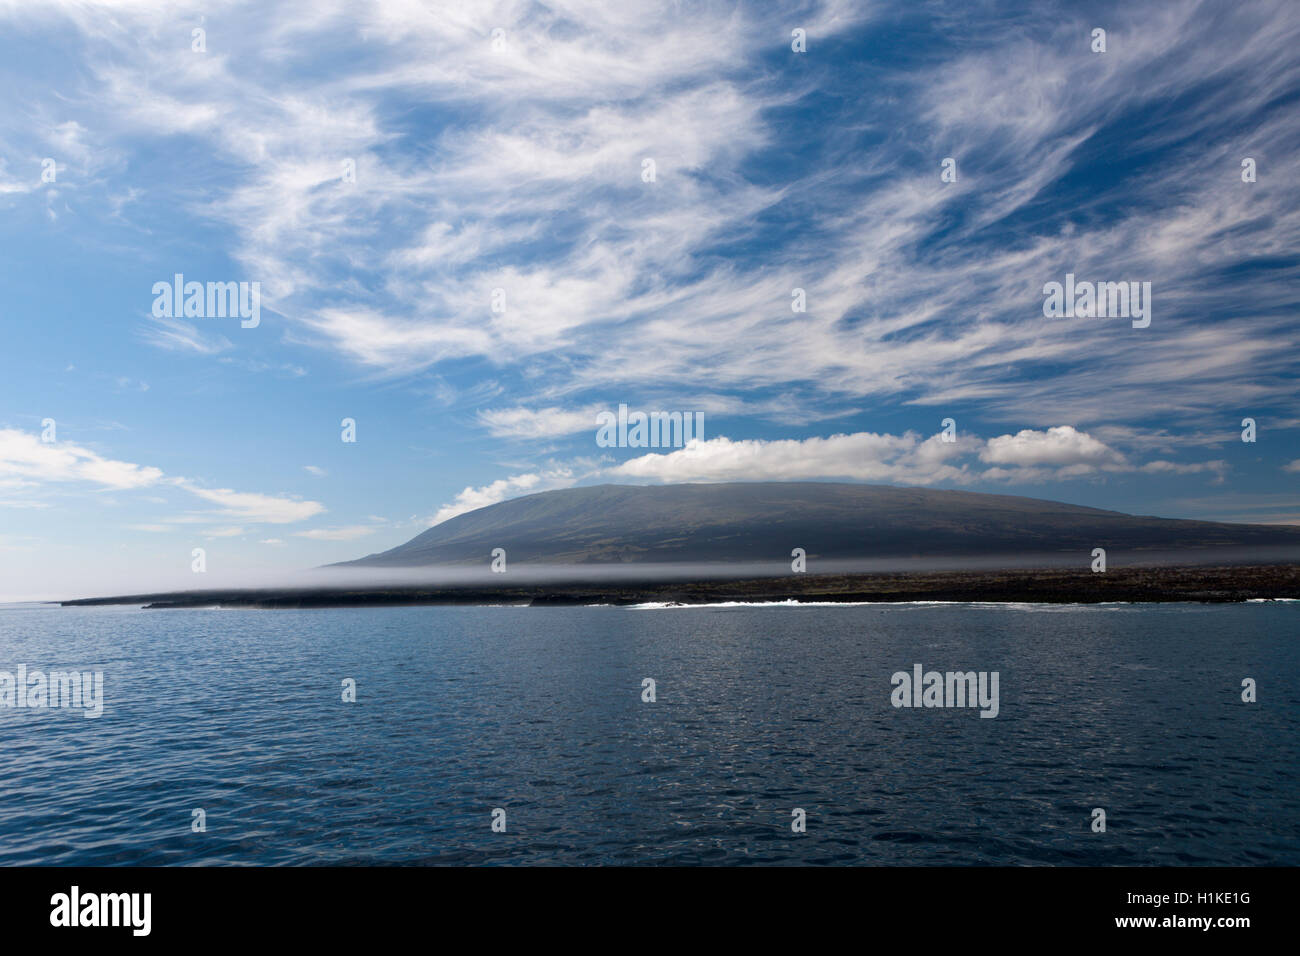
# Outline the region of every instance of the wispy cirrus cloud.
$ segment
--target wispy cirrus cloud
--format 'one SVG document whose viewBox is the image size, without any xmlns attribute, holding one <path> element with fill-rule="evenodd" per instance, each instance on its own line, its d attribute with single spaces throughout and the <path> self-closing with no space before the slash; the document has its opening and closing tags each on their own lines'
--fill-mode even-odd
<svg viewBox="0 0 1300 956">
<path fill-rule="evenodd" d="M 166 350 L 196 353 L 202 355 L 217 355 L 232 348 L 231 341 L 218 333 L 206 333 L 193 324 L 180 319 L 149 315 L 146 320 L 147 325 L 137 330 L 137 337 L 151 345 Z"/>
<path fill-rule="evenodd" d="M 1086 46 L 1091 24 L 1063 5 L 989 20 L 970 41 L 926 47 L 919 70 L 861 67 L 873 85 L 835 71 L 842 37 L 868 38 L 906 21 L 906 9 L 811 1 L 783 11 L 700 2 L 679 10 L 648 2 L 608 10 L 583 2 L 379 6 L 340 1 L 317 13 L 257 11 L 226 4 L 204 7 L 215 26 L 209 52 L 196 56 L 150 3 L 123 8 L 111 27 L 90 6 L 50 5 L 89 37 L 95 114 L 60 128 L 75 154 L 90 137 L 117 145 L 179 135 L 239 169 L 191 210 L 236 231 L 235 255 L 299 336 L 380 374 L 410 376 L 446 362 L 483 358 L 508 371 L 518 405 L 554 409 L 562 396 L 585 408 L 615 388 L 696 389 L 701 368 L 715 388 L 749 400 L 761 389 L 799 387 L 807 418 L 853 398 L 944 405 L 967 402 L 1034 427 L 1140 419 L 1158 387 L 1170 417 L 1191 419 L 1216 404 L 1283 401 L 1296 371 L 1296 352 L 1274 344 L 1293 337 L 1300 199 L 1287 186 L 1300 172 L 1297 130 L 1278 106 L 1300 83 L 1292 57 L 1300 26 L 1283 3 L 1259 2 L 1220 12 L 1201 4 L 1109 11 L 1110 51 L 1097 57 Z M 1097 322 L 1046 322 L 1039 311 L 1042 284 L 1066 273 L 1152 281 L 1158 309 L 1151 334 Z M 337 40 L 340 21 L 354 23 L 356 37 L 325 80 L 282 55 Z M 439 110 L 438 135 L 418 150 L 399 117 L 413 107 Z M 158 331 L 158 344 L 202 352 L 222 347 L 179 326 Z M 1236 175 L 1242 154 L 1259 154 L 1269 172 L 1247 188 Z M 806 152 L 795 176 L 773 175 L 794 145 Z M 809 53 L 790 53 L 791 24 L 807 29 Z M 1127 161 L 1118 174 L 1102 168 L 1119 138 Z M 957 158 L 958 182 L 939 182 L 939 159 Z M 1169 110 L 1169 102 L 1191 90 L 1205 108 Z M 807 313 L 789 312 L 793 287 L 807 292 Z M 484 417 L 490 436 L 511 431 L 505 418 Z M 954 26 L 941 10 L 930 10 L 936 33 Z M 492 290 L 505 292 L 505 309 L 491 309 Z M 19 24 L 36 14 L 10 5 Z"/>
</svg>

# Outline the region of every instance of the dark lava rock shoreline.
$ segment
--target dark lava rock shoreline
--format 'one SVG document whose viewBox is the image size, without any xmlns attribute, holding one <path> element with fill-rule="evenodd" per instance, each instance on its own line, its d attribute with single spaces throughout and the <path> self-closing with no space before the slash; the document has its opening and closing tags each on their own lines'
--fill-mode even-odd
<svg viewBox="0 0 1300 956">
<path fill-rule="evenodd" d="M 225 608 L 289 609 L 429 605 L 513 605 L 538 606 L 629 605 L 656 602 L 696 605 L 726 602 L 906 602 L 915 601 L 1047 603 L 1168 602 L 1227 603 L 1261 599 L 1300 599 L 1300 565 L 1261 565 L 1257 566 L 1113 568 L 1103 573 L 1072 569 L 841 574 L 808 574 L 727 580 L 616 582 L 439 587 L 415 586 L 213 590 L 131 595 L 62 601 L 62 606 L 139 605 L 159 609 L 220 607 Z"/>
</svg>

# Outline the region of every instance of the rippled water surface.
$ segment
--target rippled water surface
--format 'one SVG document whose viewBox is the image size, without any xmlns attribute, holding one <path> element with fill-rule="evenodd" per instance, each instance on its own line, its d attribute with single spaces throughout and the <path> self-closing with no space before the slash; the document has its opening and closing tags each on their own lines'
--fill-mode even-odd
<svg viewBox="0 0 1300 956">
<path fill-rule="evenodd" d="M 1299 863 L 1300 604 L 1075 607 L 933 606 L 626 608 L 396 608 L 295 611 L 147 611 L 131 608 L 0 608 L 0 668 L 103 670 L 106 706 L 99 720 L 68 711 L 0 708 L 0 863 L 101 864 L 580 863 L 1212 864 Z M 890 677 L 918 663 L 932 670 L 999 671 L 1000 714 L 983 720 L 975 709 L 894 709 Z M 1244 677 L 1258 680 L 1258 703 L 1240 701 Z M 1107 833 L 1089 830 L 1094 807 L 1106 808 Z M 341 702 L 342 679 L 357 680 L 358 702 Z M 791 832 L 791 810 L 807 810 L 807 833 Z M 491 811 L 506 809 L 506 833 L 491 832 Z M 657 702 L 641 702 L 645 677 L 656 680 Z M 190 832 L 195 808 L 206 811 L 207 832 Z"/>
</svg>

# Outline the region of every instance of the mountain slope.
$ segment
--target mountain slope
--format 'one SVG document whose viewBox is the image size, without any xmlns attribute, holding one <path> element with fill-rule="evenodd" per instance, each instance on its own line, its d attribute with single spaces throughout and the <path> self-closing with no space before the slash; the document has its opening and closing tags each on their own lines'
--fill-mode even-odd
<svg viewBox="0 0 1300 956">
<path fill-rule="evenodd" d="M 1144 517 L 1025 497 L 943 490 L 819 482 L 789 483 L 761 482 L 651 486 L 601 485 L 533 494 L 469 512 L 430 528 L 399 547 L 340 566 L 384 567 L 483 564 L 494 548 L 505 548 L 511 563 L 732 562 L 788 561 L 792 548 L 803 547 L 810 557 L 833 559 L 926 556 L 1019 555 L 1105 549 L 1178 552 L 1191 549 L 1300 547 L 1300 527 L 1248 525 Z"/>
</svg>

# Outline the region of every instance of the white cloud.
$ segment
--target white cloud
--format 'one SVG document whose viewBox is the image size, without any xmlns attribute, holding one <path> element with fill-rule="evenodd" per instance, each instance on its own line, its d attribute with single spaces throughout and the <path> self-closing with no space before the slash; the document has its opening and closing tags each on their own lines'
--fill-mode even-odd
<svg viewBox="0 0 1300 956">
<path fill-rule="evenodd" d="M 0 196 L 7 194 L 20 194 L 34 191 L 41 186 L 39 175 L 34 175 L 21 179 L 9 173 L 4 159 L 0 157 Z"/>
<path fill-rule="evenodd" d="M 243 535 L 246 531 L 241 527 L 223 527 L 208 529 L 202 533 L 209 538 L 218 538 L 237 537 Z"/>
<path fill-rule="evenodd" d="M 684 448 L 665 454 L 649 454 L 634 458 L 610 469 L 610 475 L 668 482 L 770 480 L 799 480 L 821 478 L 844 478 L 865 481 L 929 484 L 938 481 L 968 481 L 972 477 L 964 469 L 947 463 L 958 456 L 963 444 L 942 442 L 938 435 L 924 439 L 912 432 L 900 436 L 870 433 L 842 434 L 798 440 L 734 440 L 724 437 L 692 441 Z"/>
<path fill-rule="evenodd" d="M 1061 468 L 1122 469 L 1127 465 L 1124 456 L 1087 433 L 1067 425 L 1051 427 L 1044 431 L 1025 429 L 1014 435 L 1008 434 L 989 439 L 979 456 L 982 461 L 996 465 L 1020 467 L 1048 466 Z"/>
<path fill-rule="evenodd" d="M 1084 478 L 1110 472 L 1134 472 L 1182 474 L 1210 473 L 1220 482 L 1228 469 L 1227 462 L 1176 463 L 1161 459 L 1139 467 L 1090 434 L 1068 426 L 1055 426 L 1042 431 L 1026 430 L 985 440 L 961 433 L 954 442 L 944 442 L 941 435 L 857 433 L 784 440 L 734 440 L 724 436 L 691 441 L 686 447 L 669 452 L 644 454 L 614 465 L 593 469 L 582 476 L 669 483 L 741 481 L 797 481 L 831 479 L 906 485 L 967 484 L 978 481 L 1002 481 L 1025 484 Z M 454 502 L 440 510 L 433 523 L 526 493 L 575 484 L 580 478 L 572 467 L 545 477 L 530 473 L 502 479 L 478 488 L 466 488 Z M 977 461 L 993 467 L 980 468 Z"/>
<path fill-rule="evenodd" d="M 443 506 L 436 513 L 429 524 L 436 525 L 460 514 L 528 493 L 534 493 L 572 486 L 577 480 L 569 469 L 557 469 L 549 472 L 521 474 L 498 480 L 479 488 L 467 487 L 458 494 L 452 503 Z"/>
<path fill-rule="evenodd" d="M 326 511 L 322 503 L 280 496 L 207 488 L 185 478 L 167 478 L 159 468 L 106 458 L 84 447 L 64 441 L 45 443 L 35 435 L 16 429 L 0 429 L 0 490 L 36 493 L 49 484 L 81 484 L 99 490 L 133 490 L 151 487 L 166 482 L 218 506 L 216 513 L 252 523 L 289 523 L 307 519 Z M 199 516 L 182 516 L 171 520 L 198 522 L 209 520 Z"/>
<path fill-rule="evenodd" d="M 292 533 L 296 536 L 315 540 L 342 541 L 352 540 L 375 533 L 379 528 L 372 525 L 355 525 L 343 527 L 313 529 Z"/>
<path fill-rule="evenodd" d="M 1197 463 L 1178 463 L 1165 460 L 1154 460 L 1141 466 L 1139 470 L 1145 473 L 1182 475 L 1187 474 L 1212 473 L 1221 479 L 1232 468 L 1226 460 L 1215 460 Z"/>
<path fill-rule="evenodd" d="M 494 437 L 518 439 L 542 439 L 589 431 L 594 435 L 596 431 L 596 415 L 600 408 L 593 406 L 585 409 L 565 409 L 554 407 L 531 409 L 520 407 L 479 411 L 477 418 L 480 423 L 485 426 Z"/>
<path fill-rule="evenodd" d="M 104 458 L 91 450 L 66 442 L 43 443 L 37 436 L 16 429 L 0 429 L 0 480 L 9 479 L 36 482 L 82 482 L 108 489 L 133 489 L 151 486 L 162 480 L 163 472 L 157 468 Z"/>
<path fill-rule="evenodd" d="M 185 479 L 173 479 L 176 485 L 203 499 L 219 506 L 220 513 L 253 523 L 285 524 L 305 520 L 322 513 L 327 509 L 319 502 L 257 493 L 238 492 L 230 489 L 215 489 L 202 487 Z"/>
</svg>

